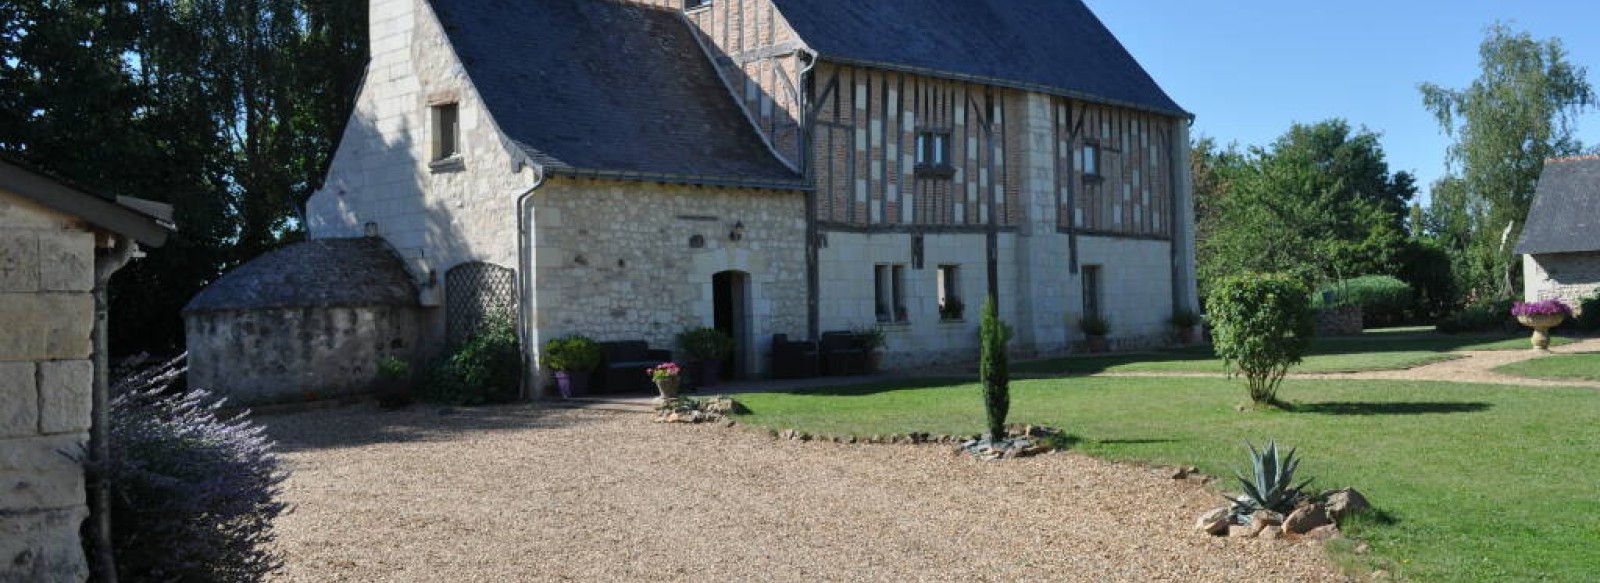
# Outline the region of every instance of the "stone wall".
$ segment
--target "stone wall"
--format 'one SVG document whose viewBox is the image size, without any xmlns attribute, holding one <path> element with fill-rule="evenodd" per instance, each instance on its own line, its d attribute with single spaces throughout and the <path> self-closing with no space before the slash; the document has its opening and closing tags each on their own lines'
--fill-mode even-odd
<svg viewBox="0 0 1600 583">
<path fill-rule="evenodd" d="M 1315 335 L 1319 337 L 1359 335 L 1363 332 L 1363 321 L 1364 313 L 1361 306 L 1343 306 L 1332 308 L 1315 310 Z"/>
<path fill-rule="evenodd" d="M 94 237 L 82 223 L 0 190 L 0 581 L 81 581 L 88 575 L 79 540 L 79 527 L 87 513 L 82 467 L 68 456 L 79 452 L 86 442 L 91 416 Z"/>
<path fill-rule="evenodd" d="M 749 300 L 739 368 L 746 372 L 765 372 L 772 333 L 803 337 L 806 331 L 805 223 L 804 196 L 799 192 L 724 188 L 555 177 L 535 192 L 532 207 L 535 240 L 533 285 L 535 298 L 530 308 L 536 330 L 533 344 L 570 334 L 582 334 L 600 341 L 642 339 L 659 348 L 672 348 L 677 334 L 687 328 L 713 325 L 713 275 L 730 269 L 748 274 Z M 729 235 L 737 224 L 744 226 L 740 241 L 732 241 Z"/>
<path fill-rule="evenodd" d="M 1591 297 L 1600 292 L 1600 252 L 1524 255 L 1524 298 L 1528 301 L 1559 299 L 1576 310 L 1583 298 Z"/>
<path fill-rule="evenodd" d="M 418 315 L 415 309 L 396 307 L 320 307 L 312 308 L 193 312 L 185 315 L 190 367 L 187 380 L 192 387 L 220 390 L 234 404 L 252 405 L 346 397 L 369 392 L 377 379 L 377 363 L 390 355 L 411 362 L 414 371 L 424 363 L 417 349 Z"/>
</svg>

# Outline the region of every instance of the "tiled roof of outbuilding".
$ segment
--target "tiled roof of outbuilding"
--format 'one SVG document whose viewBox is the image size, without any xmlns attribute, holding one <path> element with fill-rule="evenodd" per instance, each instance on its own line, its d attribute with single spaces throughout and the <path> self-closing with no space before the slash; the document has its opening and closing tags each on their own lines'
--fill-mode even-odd
<svg viewBox="0 0 1600 583">
<path fill-rule="evenodd" d="M 800 38 L 826 60 L 1025 89 L 1178 116 L 1190 116 L 1170 98 L 1081 0 L 772 0 Z"/>
<path fill-rule="evenodd" d="M 805 187 L 802 177 L 779 161 L 759 138 L 680 15 L 669 9 L 617 2 L 585 0 L 430 0 L 470 78 L 502 131 L 538 163 L 554 173 L 706 184 L 735 185 L 791 189 Z"/>
<path fill-rule="evenodd" d="M 1533 254 L 1600 251 L 1600 158 L 1585 157 L 1572 159 L 1547 161 L 1538 183 L 1534 199 L 1515 254 Z"/>
<path fill-rule="evenodd" d="M 417 291 L 404 264 L 384 240 L 377 238 L 345 238 L 341 239 L 317 239 L 290 245 L 263 255 L 231 270 L 196 295 L 184 308 L 185 312 L 286 308 L 378 306 L 410 307 L 418 305 Z"/>
</svg>

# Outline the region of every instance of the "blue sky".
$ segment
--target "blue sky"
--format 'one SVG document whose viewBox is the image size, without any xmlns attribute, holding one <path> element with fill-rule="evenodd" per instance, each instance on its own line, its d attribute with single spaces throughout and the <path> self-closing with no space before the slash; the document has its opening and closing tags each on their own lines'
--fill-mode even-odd
<svg viewBox="0 0 1600 583">
<path fill-rule="evenodd" d="M 1450 142 L 1423 104 L 1417 86 L 1425 81 L 1451 88 L 1465 88 L 1478 74 L 1478 50 L 1486 27 L 1499 20 L 1540 40 L 1558 36 L 1567 48 L 1569 61 L 1588 68 L 1590 82 L 1600 87 L 1600 2 L 1589 0 L 1458 1 L 1358 0 L 1305 2 L 1251 0 L 1199 3 L 1188 0 L 1085 0 L 1090 7 L 1177 102 L 1197 115 L 1193 133 L 1243 145 L 1264 145 L 1286 131 L 1292 122 L 1308 123 L 1339 116 L 1379 133 L 1392 171 L 1406 170 L 1415 173 L 1424 196 L 1432 182 L 1446 173 L 1445 151 Z M 1586 146 L 1600 145 L 1600 113 L 1588 112 L 1580 119 L 1578 131 Z"/>
</svg>

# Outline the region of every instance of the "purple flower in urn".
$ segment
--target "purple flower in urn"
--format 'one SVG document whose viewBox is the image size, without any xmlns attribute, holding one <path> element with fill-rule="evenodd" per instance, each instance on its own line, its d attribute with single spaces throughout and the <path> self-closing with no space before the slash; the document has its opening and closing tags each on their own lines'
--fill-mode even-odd
<svg viewBox="0 0 1600 583">
<path fill-rule="evenodd" d="M 1540 301 L 1528 303 L 1519 302 L 1515 303 L 1511 311 L 1513 316 L 1546 316 L 1553 315 L 1570 316 L 1571 308 L 1557 299 L 1548 299 Z"/>
</svg>

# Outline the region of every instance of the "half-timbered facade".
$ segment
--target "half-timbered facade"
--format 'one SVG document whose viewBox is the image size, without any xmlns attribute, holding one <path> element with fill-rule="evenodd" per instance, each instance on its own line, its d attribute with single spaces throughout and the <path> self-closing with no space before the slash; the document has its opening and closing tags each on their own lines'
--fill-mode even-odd
<svg viewBox="0 0 1600 583">
<path fill-rule="evenodd" d="M 443 345 L 457 314 L 482 314 L 489 305 L 515 312 L 534 367 L 542 341 L 573 333 L 605 340 L 643 339 L 663 348 L 685 327 L 716 326 L 738 340 L 737 373 L 761 375 L 772 334 L 814 338 L 823 331 L 878 325 L 888 334 L 887 367 L 975 359 L 978 306 L 991 295 L 1017 330 L 1015 349 L 1027 354 L 1067 353 L 1082 340 L 1075 323 L 1090 313 L 1111 320 L 1113 342 L 1131 346 L 1163 343 L 1173 309 L 1194 309 L 1192 218 L 1186 161 L 1188 114 L 1174 103 L 1079 0 L 1036 2 L 929 0 L 527 0 L 370 0 L 372 58 L 356 108 L 324 185 L 307 206 L 312 238 L 381 236 L 405 262 L 421 292 L 423 345 Z M 473 287 L 485 274 L 501 274 L 509 289 Z"/>
</svg>

